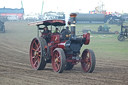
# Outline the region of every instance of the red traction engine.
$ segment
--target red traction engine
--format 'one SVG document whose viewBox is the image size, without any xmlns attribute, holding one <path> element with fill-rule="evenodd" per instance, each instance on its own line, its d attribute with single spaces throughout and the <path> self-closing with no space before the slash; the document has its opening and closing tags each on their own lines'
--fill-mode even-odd
<svg viewBox="0 0 128 85">
<path fill-rule="evenodd" d="M 51 32 L 53 28 L 53 26 L 57 27 L 58 26 L 65 26 L 65 21 L 63 20 L 52 20 L 42 21 L 34 23 L 30 23 L 30 25 L 36 25 L 38 29 L 38 37 L 35 37 L 32 41 L 30 47 L 30 61 L 32 68 L 34 68 L 36 70 L 43 70 L 45 67 L 47 63 L 51 63 L 52 65 L 53 70 L 56 72 L 61 73 L 65 70 L 71 70 L 74 66 L 80 62 L 81 62 L 81 66 L 84 72 L 89 73 L 93 72 L 95 68 L 95 55 L 93 51 L 89 49 L 85 49 L 80 56 L 80 52 L 82 45 L 88 45 L 90 41 L 90 34 L 88 33 L 83 34 L 83 37 L 80 37 L 76 36 L 75 31 L 75 26 L 76 20 L 75 22 L 76 16 L 76 14 L 75 13 L 71 13 L 70 16 L 70 24 L 71 32 L 66 34 L 67 33 L 62 32 L 58 33 L 52 33 L 52 32 L 44 34 L 41 33 L 41 35 L 39 38 L 39 30 L 40 30 L 44 29 L 40 27 L 40 25 L 49 26 L 51 26 Z M 66 29 L 65 30 L 66 32 Z"/>
</svg>

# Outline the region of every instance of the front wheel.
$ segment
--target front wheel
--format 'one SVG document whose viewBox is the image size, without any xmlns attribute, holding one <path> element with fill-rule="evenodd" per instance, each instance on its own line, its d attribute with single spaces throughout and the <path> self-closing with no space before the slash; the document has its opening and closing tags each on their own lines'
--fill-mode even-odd
<svg viewBox="0 0 128 85">
<path fill-rule="evenodd" d="M 88 73 L 92 73 L 94 71 L 96 62 L 95 57 L 95 55 L 93 51 L 89 49 L 85 49 L 83 52 L 81 58 L 82 56 L 81 62 L 81 66 L 84 71 L 84 72 Z"/>
<path fill-rule="evenodd" d="M 66 63 L 66 59 L 63 49 L 59 48 L 57 48 L 53 51 L 52 62 L 52 66 L 54 71 L 60 73 L 62 73 L 65 68 Z"/>
</svg>

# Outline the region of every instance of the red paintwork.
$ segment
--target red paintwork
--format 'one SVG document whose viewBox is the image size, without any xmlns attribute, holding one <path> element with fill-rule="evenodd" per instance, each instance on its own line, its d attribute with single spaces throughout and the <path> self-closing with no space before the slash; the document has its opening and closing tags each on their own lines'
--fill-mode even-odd
<svg viewBox="0 0 128 85">
<path fill-rule="evenodd" d="M 60 42 L 60 35 L 56 33 L 57 34 L 52 34 L 51 37 L 51 41 L 55 43 L 55 44 Z"/>
<path fill-rule="evenodd" d="M 67 41 L 61 42 L 60 41 L 60 34 L 54 34 L 54 32 L 51 36 L 51 42 L 47 44 L 49 45 L 47 46 L 50 46 L 50 52 L 52 57 L 53 55 L 53 50 L 56 48 L 60 48 L 64 49 L 65 47 L 65 42 Z"/>
<path fill-rule="evenodd" d="M 89 44 L 90 40 L 90 33 L 85 33 L 84 35 L 83 33 L 83 38 L 87 39 L 86 40 L 84 44 L 87 45 Z"/>
<path fill-rule="evenodd" d="M 59 43 L 58 46 L 60 48 L 65 49 L 65 45 L 66 41 Z"/>
</svg>

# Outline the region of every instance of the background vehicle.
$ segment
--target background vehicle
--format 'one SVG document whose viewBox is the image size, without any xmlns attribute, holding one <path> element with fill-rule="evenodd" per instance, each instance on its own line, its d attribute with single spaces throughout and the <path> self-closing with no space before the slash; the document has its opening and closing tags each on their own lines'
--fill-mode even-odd
<svg viewBox="0 0 128 85">
<path fill-rule="evenodd" d="M 64 71 L 62 70 L 71 70 L 74 66 L 80 62 L 81 62 L 81 66 L 84 71 L 90 73 L 94 71 L 95 65 L 95 55 L 93 51 L 89 49 L 85 49 L 82 53 L 81 57 L 80 55 L 80 51 L 83 44 L 86 45 L 88 45 L 90 41 L 90 34 L 88 33 L 82 35 L 82 37 L 80 37 L 76 36 L 75 31 L 75 26 L 76 20 L 75 22 L 76 16 L 75 12 L 74 14 L 73 12 L 71 15 L 70 13 L 70 18 L 71 32 L 67 32 L 66 33 L 67 29 L 64 30 L 59 33 L 52 33 L 53 26 L 58 27 L 56 26 L 60 27 L 59 29 L 63 28 L 60 26 L 65 26 L 65 21 L 63 20 L 52 20 L 42 21 L 34 23 L 30 23 L 29 25 L 36 25 L 38 29 L 38 37 L 34 38 L 31 43 L 30 48 L 30 60 L 32 67 L 33 68 L 37 70 L 43 70 L 48 62 L 52 63 L 52 66 L 54 71 L 60 73 Z M 43 25 L 45 26 L 43 27 L 49 26 L 50 24 L 51 28 L 51 32 L 47 33 L 41 33 L 40 38 L 39 35 L 39 30 L 43 30 L 44 29 L 40 26 Z"/>
<path fill-rule="evenodd" d="M 122 21 L 121 27 L 121 31 L 118 37 L 119 42 L 120 41 L 124 41 L 127 37 L 128 39 L 128 26 L 126 24 L 125 26 L 123 22 Z"/>
<path fill-rule="evenodd" d="M 5 28 L 4 21 L 3 23 L 0 19 L 0 32 L 4 33 L 5 32 Z"/>
</svg>

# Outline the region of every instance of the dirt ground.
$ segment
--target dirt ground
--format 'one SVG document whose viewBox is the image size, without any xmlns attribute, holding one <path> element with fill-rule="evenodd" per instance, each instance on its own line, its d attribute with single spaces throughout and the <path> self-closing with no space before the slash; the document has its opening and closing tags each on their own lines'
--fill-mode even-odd
<svg viewBox="0 0 128 85">
<path fill-rule="evenodd" d="M 21 24 L 14 23 L 16 24 L 8 23 L 6 25 L 6 33 L 1 33 L 0 36 L 0 85 L 128 85 L 128 60 L 111 60 L 104 58 L 96 58 L 96 67 L 93 73 L 84 73 L 81 68 L 81 65 L 79 64 L 74 67 L 71 71 L 64 71 L 64 72 L 60 74 L 53 72 L 51 65 L 52 64 L 47 64 L 45 69 L 40 71 L 33 70 L 31 67 L 29 59 L 29 49 L 30 43 L 33 37 L 36 36 L 31 30 L 32 28 L 28 26 L 27 25 L 27 24 L 21 22 Z"/>
</svg>

